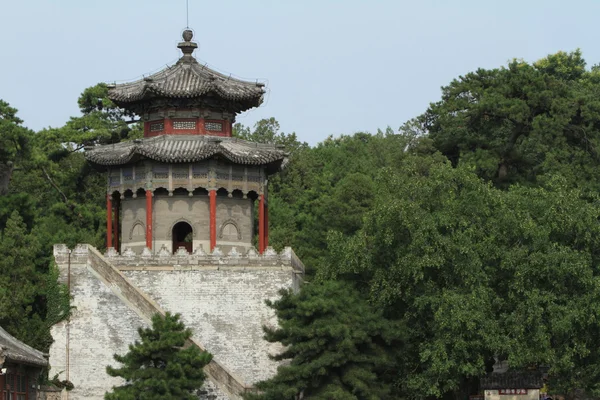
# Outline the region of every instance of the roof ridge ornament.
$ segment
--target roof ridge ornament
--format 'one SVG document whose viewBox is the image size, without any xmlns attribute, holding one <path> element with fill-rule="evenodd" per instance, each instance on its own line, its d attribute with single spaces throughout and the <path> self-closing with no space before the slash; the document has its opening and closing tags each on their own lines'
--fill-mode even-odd
<svg viewBox="0 0 600 400">
<path fill-rule="evenodd" d="M 192 42 L 193 35 L 193 31 L 190 29 L 185 29 L 182 34 L 183 42 L 180 42 L 177 46 L 183 53 L 183 58 L 192 58 L 192 54 L 195 49 L 198 48 L 198 44 L 196 42 Z"/>
</svg>

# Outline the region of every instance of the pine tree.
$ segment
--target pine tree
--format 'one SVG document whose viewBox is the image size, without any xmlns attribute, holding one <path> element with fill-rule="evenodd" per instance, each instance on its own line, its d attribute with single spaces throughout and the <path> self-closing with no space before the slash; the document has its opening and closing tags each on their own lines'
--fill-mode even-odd
<svg viewBox="0 0 600 400">
<path fill-rule="evenodd" d="M 124 378 L 125 382 L 122 386 L 113 387 L 113 391 L 105 394 L 105 400 L 166 400 L 197 399 L 193 392 L 202 387 L 206 377 L 202 368 L 211 361 L 212 357 L 208 352 L 203 352 L 194 346 L 184 347 L 186 340 L 190 338 L 192 333 L 179 319 L 181 315 L 168 313 L 164 316 L 157 314 L 152 317 L 152 328 L 142 328 L 138 330 L 141 340 L 129 346 L 129 352 L 124 355 L 114 355 L 115 360 L 124 365 L 119 368 L 107 367 L 107 373 L 111 376 Z"/>
<path fill-rule="evenodd" d="M 28 233 L 26 225 L 17 211 L 13 211 L 4 229 L 0 234 L 0 324 L 10 333 L 21 340 L 32 345 L 38 345 L 33 339 L 39 332 L 42 317 L 35 306 L 36 297 L 41 294 L 40 285 L 41 274 L 35 268 L 35 256 L 39 249 L 39 244 L 34 236 Z"/>
<path fill-rule="evenodd" d="M 379 311 L 374 309 L 351 284 L 330 281 L 319 284 L 313 283 L 305 286 L 300 293 L 295 294 L 290 290 L 281 290 L 281 300 L 266 303 L 277 313 L 280 328 L 272 329 L 265 327 L 265 338 L 270 342 L 280 342 L 287 347 L 273 359 L 292 361 L 279 367 L 277 375 L 268 380 L 257 383 L 258 394 L 247 394 L 245 398 L 252 400 L 296 400 L 300 398 L 330 400 L 375 400 L 392 398 L 389 375 L 393 364 L 391 348 L 396 336 L 401 330 L 384 318 Z"/>
</svg>

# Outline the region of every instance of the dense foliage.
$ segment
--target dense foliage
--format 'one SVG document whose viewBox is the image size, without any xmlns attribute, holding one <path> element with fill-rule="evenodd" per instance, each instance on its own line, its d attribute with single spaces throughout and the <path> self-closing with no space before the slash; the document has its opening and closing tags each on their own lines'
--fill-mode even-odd
<svg viewBox="0 0 600 400">
<path fill-rule="evenodd" d="M 442 89 L 442 100 L 435 103 L 421 116 L 416 119 L 416 125 L 434 141 L 436 147 L 456 165 L 463 164 L 474 166 L 479 176 L 504 188 L 513 183 L 540 184 L 556 173 L 566 177 L 569 184 L 596 193 L 600 188 L 596 178 L 600 172 L 600 72 L 596 67 L 587 72 L 580 52 L 567 53 L 560 52 L 532 64 L 517 60 L 510 62 L 507 67 L 489 70 L 480 69 L 460 77 Z"/>
<path fill-rule="evenodd" d="M 237 124 L 233 134 L 244 139 L 280 144 L 291 154 L 285 171 L 269 180 L 270 244 L 278 249 L 291 245 L 307 267 L 309 284 L 298 294 L 284 293 L 282 299 L 271 304 L 280 319 L 281 329 L 266 331 L 267 340 L 284 342 L 289 348 L 277 357 L 291 362 L 276 377 L 258 385 L 265 392 L 257 398 L 350 396 L 366 400 L 368 391 L 384 398 L 461 398 L 478 391 L 478 380 L 498 360 L 506 360 L 511 368 L 549 366 L 550 388 L 565 393 L 579 388 L 599 396 L 600 345 L 597 333 L 600 329 L 599 225 L 600 68 L 588 68 L 579 51 L 551 55 L 534 63 L 515 60 L 497 69 L 481 69 L 461 76 L 442 89 L 442 98 L 399 129 L 327 138 L 313 147 L 299 141 L 294 133 L 282 133 L 276 119 L 260 120 L 253 128 Z M 52 244 L 86 242 L 102 248 L 105 233 L 104 176 L 84 162 L 84 146 L 128 140 L 141 136 L 138 123 L 108 100 L 103 84 L 86 89 L 78 101 L 82 113 L 59 128 L 50 128 L 34 133 L 24 127 L 14 108 L 0 100 L 0 324 L 25 342 L 46 351 L 50 343 L 49 326 L 69 313 L 63 288 L 56 283 L 56 272 L 51 265 Z M 354 356 L 353 349 L 364 349 L 364 358 Z"/>
<path fill-rule="evenodd" d="M 179 319 L 179 314 L 173 315 L 168 313 L 164 316 L 157 314 L 152 317 L 152 328 L 138 328 L 141 340 L 129 345 L 129 352 L 124 355 L 114 355 L 115 360 L 123 366 L 116 368 L 108 366 L 107 373 L 111 376 L 124 378 L 125 384 L 115 387 L 105 395 L 105 400 L 193 400 L 198 398 L 195 392 L 202 387 L 206 377 L 203 371 L 204 366 L 210 362 L 212 357 L 209 353 L 201 351 L 195 346 L 183 347 L 192 334 Z"/>
<path fill-rule="evenodd" d="M 273 358 L 277 360 L 291 360 L 290 364 L 282 367 L 274 379 L 257 384 L 261 395 L 248 395 L 247 399 L 282 400 L 295 400 L 301 395 L 305 398 L 328 400 L 386 399 L 391 397 L 390 369 L 393 365 L 393 356 L 388 351 L 395 343 L 402 330 L 383 319 L 381 311 L 370 305 L 360 293 L 348 283 L 329 281 L 321 284 L 309 284 L 298 295 L 289 290 L 282 290 L 280 300 L 268 303 L 276 312 L 280 322 L 280 328 L 266 329 L 266 339 L 271 342 L 280 342 L 286 346 L 285 350 Z"/>
<path fill-rule="evenodd" d="M 465 168 L 454 169 L 447 163 L 433 163 L 424 167 L 421 159 L 410 159 L 400 172 L 384 171 L 379 181 L 374 208 L 367 214 L 363 228 L 349 239 L 335 232 L 330 239 L 330 262 L 317 273 L 320 280 L 346 280 L 358 283 L 374 305 L 384 310 L 385 317 L 405 327 L 403 352 L 396 365 L 398 369 L 397 383 L 403 397 L 440 397 L 450 392 L 462 399 L 478 388 L 478 377 L 490 371 L 496 359 L 507 360 L 511 368 L 522 369 L 534 366 L 551 366 L 550 374 L 553 388 L 568 389 L 572 383 L 591 388 L 597 384 L 600 358 L 597 318 L 600 314 L 600 279 L 598 267 L 600 244 L 600 207 L 581 199 L 581 192 L 568 189 L 564 179 L 556 179 L 546 188 L 512 187 L 507 191 L 496 189 Z"/>
</svg>

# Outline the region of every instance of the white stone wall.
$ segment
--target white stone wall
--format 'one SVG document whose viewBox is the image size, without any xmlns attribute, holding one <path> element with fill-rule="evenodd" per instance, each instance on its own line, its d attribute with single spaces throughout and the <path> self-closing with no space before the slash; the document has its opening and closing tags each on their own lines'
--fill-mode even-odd
<svg viewBox="0 0 600 400">
<path fill-rule="evenodd" d="M 61 379 L 70 379 L 76 387 L 69 395 L 69 399 L 102 399 L 105 392 L 120 383 L 119 379 L 109 377 L 105 371 L 107 365 L 117 365 L 113 358 L 113 353 L 124 354 L 128 349 L 128 345 L 138 339 L 137 328 L 148 324 L 148 301 L 153 302 L 155 308 L 182 314 L 182 320 L 194 331 L 194 340 L 213 354 L 215 361 L 222 366 L 213 371 L 221 375 L 216 379 L 233 379 L 243 386 L 249 386 L 259 380 L 275 375 L 277 364 L 267 357 L 282 350 L 279 345 L 266 342 L 263 338 L 262 325 L 274 326 L 277 322 L 274 313 L 264 303 L 265 299 L 277 299 L 279 288 L 293 286 L 298 279 L 292 269 L 295 257 L 290 249 L 280 255 L 274 254 L 253 259 L 253 265 L 249 265 L 250 259 L 223 257 L 223 262 L 208 266 L 196 265 L 194 269 L 165 267 L 147 271 L 144 266 L 126 267 L 120 273 L 95 250 L 83 245 L 72 252 L 70 278 L 73 312 L 68 327 L 66 321 L 55 325 L 52 330 L 54 342 L 50 350 L 51 377 L 58 372 Z M 199 394 L 202 400 L 221 400 L 238 398 L 227 396 L 208 379 Z M 63 245 L 56 245 L 55 255 L 63 283 L 67 281 L 67 248 Z M 69 367 L 65 360 L 69 352 Z M 154 300 L 142 300 L 147 296 Z"/>
<path fill-rule="evenodd" d="M 73 264 L 71 268 L 71 289 L 73 310 L 69 325 L 69 333 L 67 342 L 67 322 L 64 321 L 54 326 L 51 331 L 54 342 L 50 349 L 50 359 L 51 369 L 49 375 L 51 377 L 58 373 L 61 380 L 67 378 L 67 367 L 66 358 L 68 341 L 69 361 L 68 378 L 76 388 L 68 394 L 71 400 L 87 399 L 94 400 L 104 399 L 104 393 L 114 385 L 118 385 L 122 380 L 106 375 L 106 365 L 116 365 L 112 354 L 124 354 L 128 349 L 128 345 L 138 339 L 137 328 L 146 325 L 145 321 L 125 304 L 100 280 L 92 272 L 85 264 Z M 61 269 L 66 270 L 62 264 Z"/>
<path fill-rule="evenodd" d="M 74 385 L 74 389 L 68 393 L 69 400 L 103 400 L 105 392 L 123 381 L 119 378 L 110 377 L 106 372 L 106 365 L 119 366 L 113 358 L 113 354 L 125 354 L 128 350 L 128 345 L 139 339 L 137 329 L 148 324 L 135 312 L 118 296 L 85 264 L 71 264 L 71 286 L 72 304 L 75 308 L 70 319 L 67 336 L 67 322 L 63 321 L 52 328 L 51 332 L 54 342 L 50 349 L 50 379 L 57 373 L 62 381 L 68 378 Z M 199 393 L 199 400 L 230 400 L 229 396 L 220 391 L 208 378 Z M 59 264 L 62 280 L 66 281 L 66 264 Z M 67 350 L 69 354 L 69 364 L 67 368 Z"/>
<path fill-rule="evenodd" d="M 210 268 L 188 271 L 124 271 L 125 276 L 136 286 L 150 296 L 165 310 L 181 313 L 184 321 L 194 332 L 194 337 L 226 368 L 249 385 L 275 375 L 277 363 L 269 359 L 267 355 L 278 353 L 281 349 L 278 344 L 270 344 L 263 339 L 262 325 L 276 326 L 276 319 L 273 312 L 264 303 L 265 299 L 277 300 L 279 289 L 292 286 L 292 268 L 271 268 L 250 267 L 246 269 L 226 268 L 222 269 Z"/>
<path fill-rule="evenodd" d="M 500 395 L 498 390 L 485 390 L 485 400 L 539 400 L 539 389 L 528 389 L 527 394 L 521 395 Z"/>
</svg>

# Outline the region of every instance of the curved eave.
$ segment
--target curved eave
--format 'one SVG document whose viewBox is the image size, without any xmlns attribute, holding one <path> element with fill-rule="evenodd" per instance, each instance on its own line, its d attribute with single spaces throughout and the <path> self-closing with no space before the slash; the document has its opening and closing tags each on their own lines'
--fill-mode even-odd
<svg viewBox="0 0 600 400">
<path fill-rule="evenodd" d="M 19 364 L 25 364 L 40 367 L 44 367 L 48 366 L 47 354 L 41 352 L 19 341 L 7 332 L 0 326 L 0 359 L 5 358 L 5 362 L 11 362 Z"/>
<path fill-rule="evenodd" d="M 261 105 L 265 91 L 262 84 L 240 80 L 226 76 L 201 65 L 193 58 L 181 58 L 175 66 L 164 69 L 144 79 L 128 83 L 120 84 L 109 88 L 108 97 L 114 102 L 121 106 L 142 102 L 157 98 L 180 99 L 194 99 L 211 96 L 230 102 L 243 102 L 251 108 Z"/>
<path fill-rule="evenodd" d="M 155 138 L 151 138 L 152 142 L 136 144 L 132 142 L 125 142 L 113 145 L 100 146 L 91 150 L 86 151 L 85 157 L 89 162 L 102 169 L 112 167 L 132 164 L 142 159 L 149 159 L 155 161 L 167 163 L 190 163 L 202 161 L 216 157 L 220 157 L 234 164 L 253 166 L 265 166 L 270 174 L 275 173 L 287 166 L 287 154 L 281 150 L 274 148 L 257 148 L 256 144 L 237 140 L 227 141 L 223 143 L 202 143 L 206 146 L 199 151 L 176 150 L 160 148 L 160 142 L 155 144 L 157 138 L 164 138 L 171 135 L 165 135 Z M 247 150 L 235 151 L 229 147 L 237 145 L 247 146 Z M 197 140 L 207 140 L 203 137 Z"/>
<path fill-rule="evenodd" d="M 157 85 L 145 85 L 144 87 L 126 94 L 122 92 L 118 93 L 113 89 L 109 89 L 108 98 L 112 101 L 118 104 L 129 104 L 151 99 L 160 98 L 183 99 L 190 99 L 213 95 L 226 101 L 253 102 L 255 106 L 259 106 L 262 102 L 264 91 L 262 90 L 249 94 L 233 94 L 219 88 L 204 88 L 191 91 L 182 90 L 171 92 L 164 90 Z"/>
</svg>

